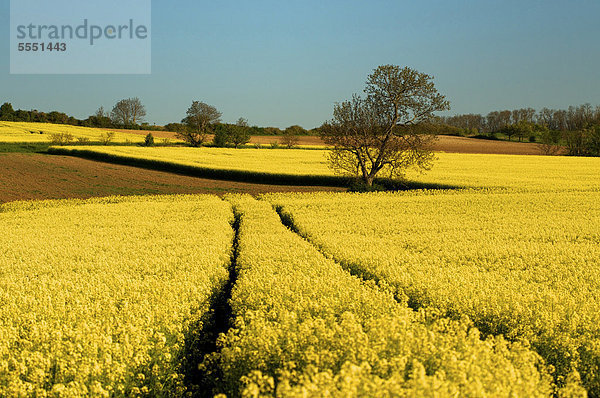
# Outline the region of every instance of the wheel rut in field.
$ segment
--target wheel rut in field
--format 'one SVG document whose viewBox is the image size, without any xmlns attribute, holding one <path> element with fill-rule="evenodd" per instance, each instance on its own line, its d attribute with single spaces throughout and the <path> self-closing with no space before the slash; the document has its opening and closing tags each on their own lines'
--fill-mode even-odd
<svg viewBox="0 0 600 398">
<path fill-rule="evenodd" d="M 325 251 L 322 247 L 311 240 L 307 235 L 302 232 L 294 221 L 292 215 L 285 212 L 282 206 L 273 205 L 274 209 L 280 218 L 283 225 L 288 229 L 296 234 L 317 249 L 323 256 L 332 260 L 343 269 L 352 275 L 366 282 L 373 282 L 380 288 L 391 292 L 396 300 L 400 302 L 406 302 L 405 296 L 401 297 L 398 297 L 397 293 L 383 280 L 375 274 L 362 269 L 350 263 L 340 262 Z M 410 298 L 408 301 L 408 306 L 415 311 L 421 307 L 416 303 L 411 303 Z"/>
<path fill-rule="evenodd" d="M 182 371 L 189 396 L 196 397 L 213 397 L 218 381 L 222 377 L 221 370 L 210 357 L 219 351 L 217 342 L 220 335 L 226 333 L 232 325 L 232 310 L 230 304 L 231 293 L 237 279 L 237 260 L 238 254 L 240 215 L 234 212 L 234 219 L 231 225 L 234 232 L 231 255 L 228 268 L 228 280 L 212 294 L 210 301 L 210 310 L 190 326 L 185 338 L 182 363 Z"/>
<path fill-rule="evenodd" d="M 320 245 L 312 240 L 307 234 L 302 231 L 294 220 L 293 215 L 285 211 L 283 206 L 273 205 L 273 207 L 279 216 L 283 225 L 316 248 L 322 255 L 330 259 L 336 263 L 343 269 L 352 275 L 366 282 L 374 282 L 376 286 L 391 293 L 397 301 L 406 303 L 406 305 L 414 311 L 418 311 L 423 308 L 430 308 L 417 297 L 412 297 L 404 292 L 399 292 L 388 284 L 385 280 L 374 274 L 359 268 L 357 265 L 340 261 L 336 259 Z M 569 352 L 560 349 L 550 352 L 541 345 L 532 344 L 532 349 L 537 352 L 546 363 L 555 367 L 558 371 L 552 375 L 555 384 L 559 389 L 565 386 L 566 381 L 572 365 L 567 365 L 561 364 L 560 358 L 570 355 Z M 473 325 L 480 331 L 480 339 L 484 340 L 489 336 L 502 336 L 507 340 L 511 342 L 519 341 L 519 338 L 511 338 L 508 328 L 501 329 L 505 326 L 496 324 L 497 320 L 493 319 L 472 319 Z M 464 314 L 450 310 L 444 313 L 440 313 L 436 316 L 452 319 L 460 319 Z"/>
</svg>

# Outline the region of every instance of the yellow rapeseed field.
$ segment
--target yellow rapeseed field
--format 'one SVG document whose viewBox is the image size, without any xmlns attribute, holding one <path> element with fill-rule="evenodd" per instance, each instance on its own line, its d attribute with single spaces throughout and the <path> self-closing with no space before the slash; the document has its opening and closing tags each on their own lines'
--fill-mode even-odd
<svg viewBox="0 0 600 398">
<path fill-rule="evenodd" d="M 109 130 L 76 126 L 56 124 L 44 123 L 14 122 L 0 121 L 0 142 L 17 143 L 50 143 L 52 139 L 52 134 L 71 134 L 73 137 L 73 143 L 77 143 L 79 139 L 86 139 L 92 142 L 99 142 L 102 134 L 106 134 Z M 144 136 L 136 134 L 124 132 L 114 132 L 114 137 L 111 142 L 120 143 L 130 142 L 133 143 L 140 143 L 144 142 Z"/>
<path fill-rule="evenodd" d="M 239 224 L 239 241 L 236 265 L 237 276 L 231 298 L 233 326 L 219 341 L 219 349 L 201 369 L 205 371 L 216 365 L 224 373 L 217 389 L 231 396 L 262 397 L 272 396 L 285 397 L 330 396 L 334 397 L 409 396 L 536 397 L 549 396 L 552 390 L 546 370 L 535 353 L 520 344 L 509 344 L 502 338 L 484 338 L 466 321 L 451 321 L 423 311 L 415 312 L 393 298 L 392 294 L 352 276 L 331 260 L 326 258 L 307 242 L 283 226 L 278 216 L 268 203 L 248 197 L 231 197 Z"/>
<path fill-rule="evenodd" d="M 230 203 L 207 197 L 166 197 L 9 204 L 0 207 L 0 396 L 168 396 L 184 394 L 190 386 L 183 373 L 186 349 L 199 361 L 204 384 L 233 396 L 541 396 L 586 396 L 600 396 L 600 170 L 600 158 L 448 154 L 440 153 L 432 171 L 408 176 L 416 181 L 454 186 L 464 189 L 360 194 L 270 194 L 260 198 L 228 197 Z M 201 169 L 228 170 L 266 175 L 333 176 L 326 163 L 326 152 L 319 150 L 68 146 L 66 150 L 83 151 Z M 228 285 L 227 265 L 233 247 L 235 272 L 228 310 L 219 314 L 231 321 L 209 356 L 200 358 L 198 347 L 185 345 L 187 333 L 198 337 L 212 297 Z"/>
<path fill-rule="evenodd" d="M 95 152 L 129 158 L 162 161 L 188 166 L 226 170 L 246 171 L 260 173 L 303 175 L 309 174 L 314 175 L 333 175 L 326 164 L 325 151 L 317 150 L 291 149 L 222 148 L 202 147 L 198 148 L 186 147 L 154 147 L 150 148 L 140 147 L 111 146 L 107 147 L 87 146 L 74 146 L 62 148 L 76 152 L 82 150 Z"/>
<path fill-rule="evenodd" d="M 15 203 L 0 207 L 0 397 L 94 397 L 183 396 L 186 388 L 182 373 L 186 335 L 208 311 L 212 294 L 221 290 L 228 279 L 228 267 L 233 236 L 231 206 L 215 197 L 205 196 L 174 196 L 123 199 L 111 198 L 101 200 Z"/>
<path fill-rule="evenodd" d="M 600 189 L 600 158 L 560 157 L 521 155 L 488 155 L 439 153 L 432 170 L 421 173 L 410 171 L 407 176 L 410 180 L 434 184 L 441 184 L 459 187 L 494 188 L 509 188 L 513 190 L 584 189 Z M 242 171 L 253 173 L 300 176 L 304 175 L 319 176 L 333 176 L 332 172 L 327 165 L 327 151 L 294 149 L 235 149 L 229 148 L 117 147 L 75 146 L 62 148 L 71 151 L 90 151 L 127 158 L 143 159 L 201 168 Z"/>
<path fill-rule="evenodd" d="M 275 195 L 266 196 L 304 237 L 351 272 L 387 285 L 400 296 L 407 295 L 413 308 L 434 308 L 452 317 L 468 316 L 485 333 L 504 335 L 511 340 L 526 340 L 555 368 L 557 381 L 561 383 L 577 369 L 585 386 L 596 397 L 600 392 L 600 228 L 600 193 L 594 186 L 588 191 L 553 189 L 550 182 L 547 192 L 482 191 L 478 190 L 406 193 Z M 586 184 L 564 175 L 563 179 L 582 189 Z"/>
<path fill-rule="evenodd" d="M 529 191 L 566 190 L 581 190 L 600 189 L 600 158 L 594 158 L 559 156 L 508 155 L 439 153 L 432 169 L 422 174 L 413 171 L 408 173 L 407 178 L 422 182 L 466 187 L 487 188 L 509 188 L 513 190 Z"/>
</svg>

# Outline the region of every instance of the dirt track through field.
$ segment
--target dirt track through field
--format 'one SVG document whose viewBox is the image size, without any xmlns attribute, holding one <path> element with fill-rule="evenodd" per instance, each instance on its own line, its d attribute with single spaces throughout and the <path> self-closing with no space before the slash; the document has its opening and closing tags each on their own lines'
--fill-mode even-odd
<svg viewBox="0 0 600 398">
<path fill-rule="evenodd" d="M 344 189 L 323 187 L 267 185 L 205 179 L 178 175 L 170 173 L 93 161 L 74 157 L 36 154 L 0 153 L 0 203 L 21 200 L 59 199 L 70 198 L 85 198 L 118 195 L 171 194 L 193 194 L 197 193 L 223 195 L 229 193 L 240 193 L 257 194 L 269 192 L 305 192 L 331 190 L 340 191 Z"/>
</svg>

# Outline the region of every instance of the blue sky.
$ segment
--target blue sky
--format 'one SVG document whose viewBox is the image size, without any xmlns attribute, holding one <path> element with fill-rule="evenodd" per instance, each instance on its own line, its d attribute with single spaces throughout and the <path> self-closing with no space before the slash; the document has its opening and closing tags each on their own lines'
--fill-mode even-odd
<svg viewBox="0 0 600 398">
<path fill-rule="evenodd" d="M 284 127 L 297 123 L 311 129 L 330 118 L 334 103 L 362 91 L 366 77 L 377 66 L 383 64 L 405 65 L 433 75 L 438 89 L 451 101 L 452 109 L 449 113 L 486 113 L 492 110 L 544 106 L 558 108 L 585 103 L 600 104 L 600 0 L 445 1 L 331 0 L 176 1 L 156 0 L 152 1 L 152 75 L 9 75 L 9 0 L 0 1 L 0 101 L 11 101 L 15 108 L 62 111 L 84 119 L 102 105 L 109 110 L 119 99 L 138 96 L 147 107 L 149 122 L 160 124 L 181 120 L 192 100 L 199 100 L 216 106 L 223 114 L 223 120 L 229 122 L 245 116 L 251 124 Z"/>
</svg>

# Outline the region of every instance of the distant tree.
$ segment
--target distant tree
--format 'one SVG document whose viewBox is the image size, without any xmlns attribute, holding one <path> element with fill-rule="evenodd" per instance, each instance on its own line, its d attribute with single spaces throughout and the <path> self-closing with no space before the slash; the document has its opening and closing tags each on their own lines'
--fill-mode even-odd
<svg viewBox="0 0 600 398">
<path fill-rule="evenodd" d="M 213 145 L 220 147 L 225 147 L 232 144 L 235 148 L 239 148 L 240 146 L 249 142 L 253 129 L 248 126 L 246 119 L 241 118 L 234 124 L 219 124 L 214 127 L 214 132 Z"/>
<path fill-rule="evenodd" d="M 321 135 L 325 143 L 334 147 L 329 153 L 329 162 L 334 171 L 359 177 L 368 188 L 380 172 L 384 172 L 390 177 L 402 177 L 409 166 L 428 168 L 433 158 L 430 146 L 434 136 L 416 133 L 412 128 L 416 125 L 431 120 L 435 111 L 449 110 L 449 103 L 435 88 L 432 77 L 408 67 L 403 68 L 393 65 L 385 65 L 377 68 L 367 79 L 365 92 L 368 96 L 364 99 L 355 95 L 352 100 L 343 102 L 335 105 L 333 119 L 323 125 Z"/>
<path fill-rule="evenodd" d="M 24 122 L 28 122 L 32 121 L 31 118 L 31 112 L 30 112 L 23 110 L 19 109 L 15 111 L 15 115 L 14 120 L 17 121 Z"/>
<path fill-rule="evenodd" d="M 173 132 L 177 132 L 182 131 L 186 129 L 186 125 L 181 123 L 168 123 L 170 124 L 166 124 L 163 128 L 164 131 Z"/>
<path fill-rule="evenodd" d="M 533 108 L 522 108 L 520 109 L 516 109 L 512 111 L 512 124 L 516 124 L 522 121 L 533 123 L 536 112 Z"/>
<path fill-rule="evenodd" d="M 82 125 L 89 127 L 106 128 L 113 127 L 113 125 L 112 120 L 108 117 L 106 116 L 100 117 L 93 115 L 85 119 L 82 123 Z"/>
<path fill-rule="evenodd" d="M 544 107 L 537 113 L 536 118 L 538 124 L 548 129 L 553 129 L 552 123 L 553 119 L 553 115 L 554 111 L 546 107 Z"/>
<path fill-rule="evenodd" d="M 99 118 L 106 117 L 108 117 L 109 116 L 107 112 L 106 113 L 103 106 L 100 106 L 94 115 L 95 116 Z"/>
<path fill-rule="evenodd" d="M 575 130 L 573 131 L 567 131 L 563 132 L 563 138 L 566 145 L 567 154 L 573 156 L 587 156 L 586 139 L 586 133 L 582 130 Z"/>
<path fill-rule="evenodd" d="M 226 147 L 230 142 L 230 126 L 223 124 L 217 124 L 213 130 L 214 134 L 213 139 L 213 145 L 217 147 Z"/>
<path fill-rule="evenodd" d="M 130 108 L 127 100 L 122 100 L 116 103 L 113 108 L 111 114 L 111 118 L 114 123 L 118 125 L 127 125 L 131 124 L 132 117 Z"/>
<path fill-rule="evenodd" d="M 532 136 L 537 129 L 534 123 L 526 120 L 522 119 L 515 124 L 516 130 L 515 128 L 516 135 L 520 143 L 525 138 Z"/>
<path fill-rule="evenodd" d="M 6 102 L 1 106 L 0 107 L 0 120 L 7 121 L 13 121 L 15 117 L 15 112 L 11 103 Z"/>
<path fill-rule="evenodd" d="M 250 128 L 252 137 L 253 136 L 259 136 L 266 135 L 265 128 L 257 126 L 251 126 Z"/>
<path fill-rule="evenodd" d="M 150 147 L 154 146 L 155 142 L 154 141 L 154 135 L 153 137 L 152 133 L 148 133 L 145 138 L 144 145 L 144 146 L 149 147 Z"/>
<path fill-rule="evenodd" d="M 283 135 L 280 143 L 290 149 L 298 145 L 299 139 L 299 135 L 306 135 L 306 130 L 300 126 L 296 125 L 288 127 L 284 130 Z"/>
<path fill-rule="evenodd" d="M 251 130 L 248 125 L 247 120 L 243 118 L 239 118 L 235 125 L 231 127 L 230 140 L 236 149 L 240 146 L 249 142 L 251 137 Z"/>
<path fill-rule="evenodd" d="M 307 130 L 302 127 L 298 125 L 294 125 L 289 127 L 284 130 L 284 133 L 288 132 L 288 133 L 299 136 L 301 135 L 305 135 L 308 133 Z"/>
<path fill-rule="evenodd" d="M 276 127 L 265 127 L 264 130 L 266 135 L 281 135 L 282 133 L 281 129 L 280 129 Z"/>
<path fill-rule="evenodd" d="M 48 112 L 47 119 L 49 123 L 62 124 L 67 124 L 69 121 L 69 117 L 67 114 L 55 111 L 53 111 L 49 113 Z"/>
<path fill-rule="evenodd" d="M 600 156 L 600 125 L 596 125 L 588 131 L 587 144 L 588 151 L 591 156 Z"/>
<path fill-rule="evenodd" d="M 320 126 L 315 128 L 314 128 L 307 131 L 307 135 L 314 136 L 319 136 L 321 131 Z"/>
<path fill-rule="evenodd" d="M 244 127 L 249 127 L 247 119 L 241 117 L 237 120 L 236 124 L 237 126 Z"/>
<path fill-rule="evenodd" d="M 556 155 L 560 152 L 561 148 L 560 143 L 561 135 L 560 131 L 554 130 L 550 130 L 545 127 L 541 131 L 539 148 L 544 155 Z"/>
<path fill-rule="evenodd" d="M 108 132 L 101 133 L 100 138 L 100 143 L 104 145 L 108 145 L 111 141 L 112 142 L 115 136 L 115 132 L 110 131 Z"/>
<path fill-rule="evenodd" d="M 134 126 L 143 121 L 146 115 L 146 111 L 138 97 L 134 98 L 124 99 L 116 103 L 111 112 L 111 118 L 115 124 L 119 124 L 125 126 Z"/>
<path fill-rule="evenodd" d="M 585 129 L 563 132 L 563 139 L 565 143 L 567 155 L 576 156 L 600 156 L 600 125 L 595 125 Z"/>
<path fill-rule="evenodd" d="M 187 116 L 181 121 L 188 126 L 186 130 L 177 132 L 177 136 L 190 145 L 196 147 L 202 145 L 210 131 L 212 125 L 219 122 L 222 114 L 215 107 L 199 101 L 193 101 L 192 105 L 188 109 L 186 113 Z"/>
</svg>

